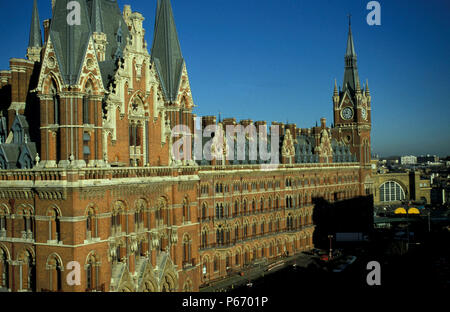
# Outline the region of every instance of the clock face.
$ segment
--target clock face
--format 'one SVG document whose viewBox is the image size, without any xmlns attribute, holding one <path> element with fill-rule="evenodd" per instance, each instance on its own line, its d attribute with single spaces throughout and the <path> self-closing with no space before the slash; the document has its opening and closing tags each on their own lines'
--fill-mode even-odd
<svg viewBox="0 0 450 312">
<path fill-rule="evenodd" d="M 342 110 L 342 117 L 346 120 L 350 120 L 353 116 L 353 110 L 349 107 L 347 107 Z"/>
<path fill-rule="evenodd" d="M 366 120 L 367 118 L 367 112 L 366 108 L 363 107 L 361 110 L 361 114 L 363 119 Z"/>
</svg>

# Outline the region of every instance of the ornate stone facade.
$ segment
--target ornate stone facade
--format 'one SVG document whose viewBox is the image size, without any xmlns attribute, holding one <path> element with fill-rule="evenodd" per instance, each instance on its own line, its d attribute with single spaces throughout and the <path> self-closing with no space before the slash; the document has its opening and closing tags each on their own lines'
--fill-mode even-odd
<svg viewBox="0 0 450 312">
<path fill-rule="evenodd" d="M 176 125 L 184 125 L 191 131 L 188 136 L 194 137 L 194 105 L 185 61 L 182 57 L 169 0 L 158 0 L 154 41 L 150 52 L 144 37 L 143 16 L 126 5 L 122 13 L 114 0 L 83 0 L 82 28 L 58 27 L 65 12 L 64 1 L 53 1 L 53 18 L 44 22 L 44 43 L 39 47 L 40 28 L 36 27 L 37 9 L 35 5 L 27 60 L 11 59 L 11 70 L 0 72 L 0 91 L 3 97 L 0 109 L 5 125 L 3 132 L 9 133 L 16 116 L 27 116 L 38 151 L 32 168 L 12 169 L 0 167 L 0 287 L 12 291 L 198 291 L 203 285 L 237 272 L 253 262 L 270 263 L 313 247 L 313 198 L 322 197 L 331 202 L 365 195 L 367 178 L 370 174 L 370 90 L 334 92 L 335 127 L 329 128 L 323 118 L 320 126 L 300 130 L 294 125 L 280 124 L 280 164 L 272 170 L 263 170 L 260 163 L 249 160 L 231 162 L 223 160 L 176 162 L 171 148 L 178 137 L 172 130 Z M 81 285 L 71 285 L 66 282 L 73 260 L 81 264 Z M 226 155 L 233 151 L 216 139 L 212 147 L 213 154 Z M 214 117 L 204 117 L 203 126 L 217 123 Z M 354 118 L 340 112 L 347 107 L 356 112 Z M 228 124 L 236 124 L 235 120 L 218 121 L 221 129 Z M 249 120 L 240 122 L 244 127 L 254 123 Z M 67 29 L 68 33 L 59 33 L 55 29 Z"/>
</svg>

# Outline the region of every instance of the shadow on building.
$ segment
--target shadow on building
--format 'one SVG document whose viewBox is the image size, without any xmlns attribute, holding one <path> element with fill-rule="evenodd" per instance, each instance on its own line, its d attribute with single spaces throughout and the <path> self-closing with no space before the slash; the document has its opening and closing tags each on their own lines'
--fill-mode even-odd
<svg viewBox="0 0 450 312">
<path fill-rule="evenodd" d="M 315 206 L 313 216 L 313 222 L 316 226 L 313 238 L 314 245 L 318 248 L 325 249 L 329 248 L 329 240 L 328 236 L 331 235 L 336 239 L 336 233 L 349 234 L 359 234 L 359 238 L 371 234 L 373 227 L 373 195 L 369 196 L 364 196 L 332 203 L 322 198 L 314 198 L 313 202 Z"/>
</svg>

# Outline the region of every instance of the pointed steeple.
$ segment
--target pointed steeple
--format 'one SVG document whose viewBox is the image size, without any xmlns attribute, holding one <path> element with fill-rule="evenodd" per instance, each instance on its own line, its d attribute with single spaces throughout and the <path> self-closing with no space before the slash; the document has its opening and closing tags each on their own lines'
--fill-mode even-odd
<svg viewBox="0 0 450 312">
<path fill-rule="evenodd" d="M 349 89 L 352 95 L 356 92 L 356 89 L 359 82 L 359 78 L 357 66 L 357 56 L 355 50 L 353 36 L 351 26 L 351 16 L 349 16 L 349 31 L 348 35 L 347 48 L 345 56 L 345 69 L 343 85 L 343 91 Z"/>
<path fill-rule="evenodd" d="M 154 61 L 156 68 L 162 84 L 162 87 L 166 100 L 173 103 L 177 98 L 184 62 L 179 42 L 171 4 L 169 0 L 159 0 L 157 3 L 157 13 L 155 25 L 155 31 L 154 40 L 151 53 L 152 60 Z"/>
<path fill-rule="evenodd" d="M 37 0 L 34 0 L 33 12 L 32 15 L 30 31 L 29 42 L 28 46 L 29 48 L 33 47 L 37 47 L 41 48 L 42 46 L 42 35 L 40 26 L 40 22 L 37 4 Z"/>
<path fill-rule="evenodd" d="M 32 16 L 30 28 L 29 42 L 27 50 L 27 57 L 30 61 L 39 62 L 41 61 L 42 39 L 42 35 L 40 26 L 40 22 L 37 4 L 37 0 L 34 0 Z"/>
<path fill-rule="evenodd" d="M 351 15 L 349 15 L 349 30 L 347 46 L 346 56 L 350 56 L 351 57 L 355 56 L 356 58 L 356 54 L 355 51 L 353 38 L 351 26 Z"/>
<path fill-rule="evenodd" d="M 98 33 L 103 33 L 104 31 L 103 20 L 101 4 L 101 0 L 93 0 L 93 4 L 92 11 L 91 19 L 92 31 Z"/>
<path fill-rule="evenodd" d="M 334 94 L 332 95 L 336 96 L 340 95 L 338 93 L 337 85 L 337 81 L 335 78 L 334 90 Z"/>
<path fill-rule="evenodd" d="M 368 80 L 366 80 L 366 84 L 365 91 L 366 96 L 370 95 L 369 84 L 368 85 Z"/>
</svg>

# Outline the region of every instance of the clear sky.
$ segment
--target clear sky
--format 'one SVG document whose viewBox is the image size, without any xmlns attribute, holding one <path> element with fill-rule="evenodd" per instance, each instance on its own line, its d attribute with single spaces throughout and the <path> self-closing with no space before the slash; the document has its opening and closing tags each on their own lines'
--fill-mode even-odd
<svg viewBox="0 0 450 312">
<path fill-rule="evenodd" d="M 359 75 L 362 81 L 368 79 L 372 97 L 372 151 L 383 156 L 411 154 L 436 154 L 442 156 L 450 155 L 450 0 L 397 0 L 381 1 L 381 26 L 369 26 L 366 22 L 368 0 L 171 0 L 184 57 L 187 63 L 197 115 L 219 115 L 244 119 L 292 122 L 303 128 L 314 126 L 321 117 L 326 117 L 329 125 L 332 121 L 332 94 L 335 77 L 342 85 L 348 26 L 347 14 L 352 14 L 352 26 L 358 58 Z M 26 56 L 32 0 L 10 1 L 0 0 L 0 41 L 0 69 L 8 69 L 8 58 Z M 119 5 L 129 4 L 144 15 L 149 47 L 152 41 L 156 0 L 119 0 Z M 50 18 L 51 0 L 38 0 L 41 20 Z"/>
</svg>

